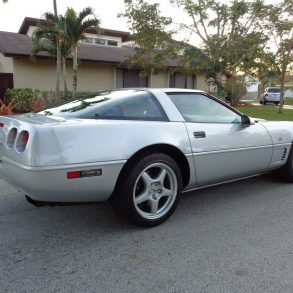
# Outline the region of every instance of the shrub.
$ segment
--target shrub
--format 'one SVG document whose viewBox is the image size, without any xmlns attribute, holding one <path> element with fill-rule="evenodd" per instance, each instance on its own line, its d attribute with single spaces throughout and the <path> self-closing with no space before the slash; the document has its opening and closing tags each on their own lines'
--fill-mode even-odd
<svg viewBox="0 0 293 293">
<path fill-rule="evenodd" d="M 61 91 L 59 101 L 56 97 L 54 91 L 46 91 L 36 90 L 29 88 L 17 88 L 15 89 L 7 89 L 7 90 L 3 98 L 3 102 L 7 105 L 13 100 L 14 101 L 13 105 L 15 105 L 14 111 L 19 113 L 34 112 L 39 110 L 47 106 L 49 106 L 62 100 L 70 99 L 72 94 L 70 91 L 68 91 L 66 97 L 64 91 Z M 76 96 L 79 96 L 91 94 L 91 92 L 78 92 Z"/>
<path fill-rule="evenodd" d="M 13 112 L 16 106 L 16 103 L 15 105 L 14 100 L 11 100 L 8 104 L 7 106 L 0 98 L 0 115 L 11 115 L 15 113 Z"/>
<path fill-rule="evenodd" d="M 15 111 L 23 113 L 24 112 L 30 112 L 31 110 L 31 106 L 36 94 L 34 90 L 30 88 L 20 88 L 18 89 L 7 89 L 7 90 L 3 98 L 4 103 L 7 105 L 13 100 L 15 103 Z"/>
<path fill-rule="evenodd" d="M 40 99 L 35 99 L 32 101 L 31 110 L 33 112 L 37 112 L 45 107 L 46 105 L 44 98 Z"/>
</svg>

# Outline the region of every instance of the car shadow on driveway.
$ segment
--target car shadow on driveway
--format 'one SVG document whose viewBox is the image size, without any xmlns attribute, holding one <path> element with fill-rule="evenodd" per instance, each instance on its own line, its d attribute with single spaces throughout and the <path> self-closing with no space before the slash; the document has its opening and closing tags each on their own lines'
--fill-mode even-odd
<svg viewBox="0 0 293 293">
<path fill-rule="evenodd" d="M 69 229 L 73 232 L 74 228 L 79 233 L 86 230 L 106 230 L 113 232 L 132 230 L 136 231 L 141 229 L 119 218 L 114 212 L 108 202 L 96 204 L 66 206 L 44 207 L 37 208 L 26 201 L 24 196 L 6 183 L 2 181 L 6 193 L 2 194 L 0 198 L 2 204 L 0 208 L 0 219 L 7 217 L 13 221 L 21 217 L 24 230 L 26 225 L 29 230 L 33 226 L 47 228 L 55 231 L 54 235 L 62 226 L 64 230 Z M 234 202 L 242 203 L 260 200 L 279 186 L 284 186 L 284 183 L 271 174 L 267 174 L 248 179 L 215 186 L 197 190 L 182 194 L 180 202 L 174 215 L 165 224 L 181 217 L 191 217 L 198 213 L 205 213 L 206 209 L 222 207 L 225 211 L 225 205 L 229 206 Z"/>
</svg>

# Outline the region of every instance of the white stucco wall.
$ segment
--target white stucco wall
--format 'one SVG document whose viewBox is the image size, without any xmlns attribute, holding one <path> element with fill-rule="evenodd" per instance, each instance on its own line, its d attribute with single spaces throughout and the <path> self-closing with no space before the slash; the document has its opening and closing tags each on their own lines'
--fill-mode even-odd
<svg viewBox="0 0 293 293">
<path fill-rule="evenodd" d="M 27 59 L 14 59 L 14 88 L 20 88 L 29 87 L 34 89 L 47 90 L 55 90 L 55 76 L 56 68 L 54 60 L 37 60 L 36 62 L 32 62 Z M 78 91 L 95 91 L 115 88 L 114 77 L 114 67 L 110 65 L 101 65 L 99 64 L 82 62 L 78 68 Z M 68 90 L 72 89 L 72 68 L 70 62 L 67 67 Z M 61 82 L 61 89 L 63 86 L 63 82 Z"/>
<path fill-rule="evenodd" d="M 209 90 L 209 86 L 206 80 L 206 78 L 204 74 L 198 74 L 197 76 L 196 85 L 196 89 L 208 92 Z"/>
<path fill-rule="evenodd" d="M 153 88 L 165 88 L 169 86 L 169 74 L 167 72 L 164 72 L 155 74 L 152 73 L 150 77 L 150 82 L 149 86 Z"/>
<path fill-rule="evenodd" d="M 0 73 L 13 73 L 13 58 L 11 57 L 6 57 L 0 53 Z"/>
<path fill-rule="evenodd" d="M 292 98 L 293 98 L 293 89 L 287 89 L 285 92 L 285 97 Z"/>
</svg>

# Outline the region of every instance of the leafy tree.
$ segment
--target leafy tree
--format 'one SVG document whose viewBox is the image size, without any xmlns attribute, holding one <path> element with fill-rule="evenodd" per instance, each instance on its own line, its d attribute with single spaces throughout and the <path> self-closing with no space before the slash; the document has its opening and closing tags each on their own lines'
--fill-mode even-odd
<svg viewBox="0 0 293 293">
<path fill-rule="evenodd" d="M 136 66 L 138 65 L 143 68 L 145 72 L 164 70 L 165 62 L 168 58 L 177 56 L 177 51 L 180 47 L 179 44 L 172 40 L 175 32 L 167 30 L 173 20 L 169 17 L 160 16 L 159 3 L 149 4 L 143 1 L 137 1 L 133 4 L 130 0 L 128 2 L 126 12 L 119 15 L 127 18 L 128 23 L 133 33 L 131 37 L 135 41 L 136 45 L 135 49 L 136 53 L 134 56 L 129 56 L 125 59 L 129 66 Z"/>
<path fill-rule="evenodd" d="M 282 2 L 276 5 L 271 5 L 268 10 L 267 16 L 265 18 L 265 27 L 268 33 L 271 38 L 273 43 L 276 48 L 276 52 L 274 52 L 274 61 L 276 65 L 280 71 L 280 80 L 281 94 L 280 101 L 279 112 L 283 112 L 283 106 L 285 87 L 285 83 L 286 73 L 293 62 L 293 2 L 290 0 L 283 0 Z"/>
<path fill-rule="evenodd" d="M 137 63 L 143 67 L 154 67 L 153 62 L 149 62 L 148 54 L 152 54 L 150 61 L 154 60 L 156 64 L 166 64 L 168 60 L 176 58 L 183 69 L 196 72 L 205 69 L 207 79 L 213 81 L 220 90 L 223 86 L 222 76 L 228 71 L 232 72 L 232 77 L 235 86 L 236 80 L 236 73 L 241 70 L 247 72 L 251 71 L 258 66 L 256 61 L 264 50 L 266 41 L 260 26 L 260 22 L 266 12 L 266 7 L 262 0 L 245 1 L 241 0 L 235 0 L 230 3 L 225 3 L 215 0 L 204 1 L 200 0 L 195 1 L 189 0 L 169 0 L 176 8 L 182 10 L 185 15 L 184 20 L 178 24 L 172 22 L 171 18 L 161 15 L 158 4 L 149 4 L 143 0 L 126 1 L 126 12 L 122 15 L 127 17 L 130 28 L 133 33 L 133 39 L 138 45 L 136 56 L 129 59 L 136 61 L 147 61 Z M 188 33 L 190 37 L 183 42 L 176 42 L 172 40 L 176 33 Z M 198 49 L 185 44 L 193 38 L 200 39 L 201 43 Z M 236 95 L 232 92 L 232 105 L 238 101 L 233 99 Z M 233 86 L 232 91 L 237 88 Z"/>
<path fill-rule="evenodd" d="M 78 51 L 78 47 L 79 41 L 85 38 L 85 31 L 89 28 L 94 26 L 97 27 L 97 32 L 100 21 L 95 17 L 93 9 L 89 7 L 87 7 L 77 14 L 73 8 L 68 8 L 65 14 L 64 19 L 66 26 L 66 31 L 69 40 L 71 44 L 71 50 L 73 58 L 73 88 L 72 93 L 73 99 L 76 95 L 77 89 L 77 79 L 78 57 L 77 58 Z"/>
<path fill-rule="evenodd" d="M 265 87 L 269 87 L 277 85 L 280 74 L 280 70 L 278 66 L 277 67 L 276 57 L 275 53 L 271 52 L 267 52 L 261 56 L 260 60 L 259 65 L 255 73 L 256 76 L 260 81 L 263 88 L 260 90 L 264 90 Z"/>
</svg>

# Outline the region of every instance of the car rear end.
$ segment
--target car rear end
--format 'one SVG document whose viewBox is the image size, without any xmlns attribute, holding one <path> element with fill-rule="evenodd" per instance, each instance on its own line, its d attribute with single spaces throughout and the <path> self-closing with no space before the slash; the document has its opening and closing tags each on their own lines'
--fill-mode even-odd
<svg viewBox="0 0 293 293">
<path fill-rule="evenodd" d="M 268 88 L 264 94 L 264 103 L 272 103 L 279 104 L 280 102 L 280 88 L 274 87 L 270 87 L 272 88 Z"/>
<path fill-rule="evenodd" d="M 17 116 L 0 116 L 0 176 L 6 181 L 33 200 L 45 202 L 93 202 L 106 200 L 110 196 L 115 185 L 116 179 L 123 165 L 122 163 L 116 168 L 106 162 L 81 162 L 77 156 L 70 161 L 64 156 L 63 151 L 66 147 L 72 148 L 72 153 L 76 153 L 78 148 L 81 153 L 82 151 L 76 142 L 76 147 L 66 145 L 66 141 L 60 144 L 60 139 L 58 139 L 58 129 L 65 128 L 70 136 L 78 131 L 73 125 L 79 125 L 79 121 L 71 121 L 58 117 L 51 118 L 43 115 L 29 114 Z"/>
</svg>

